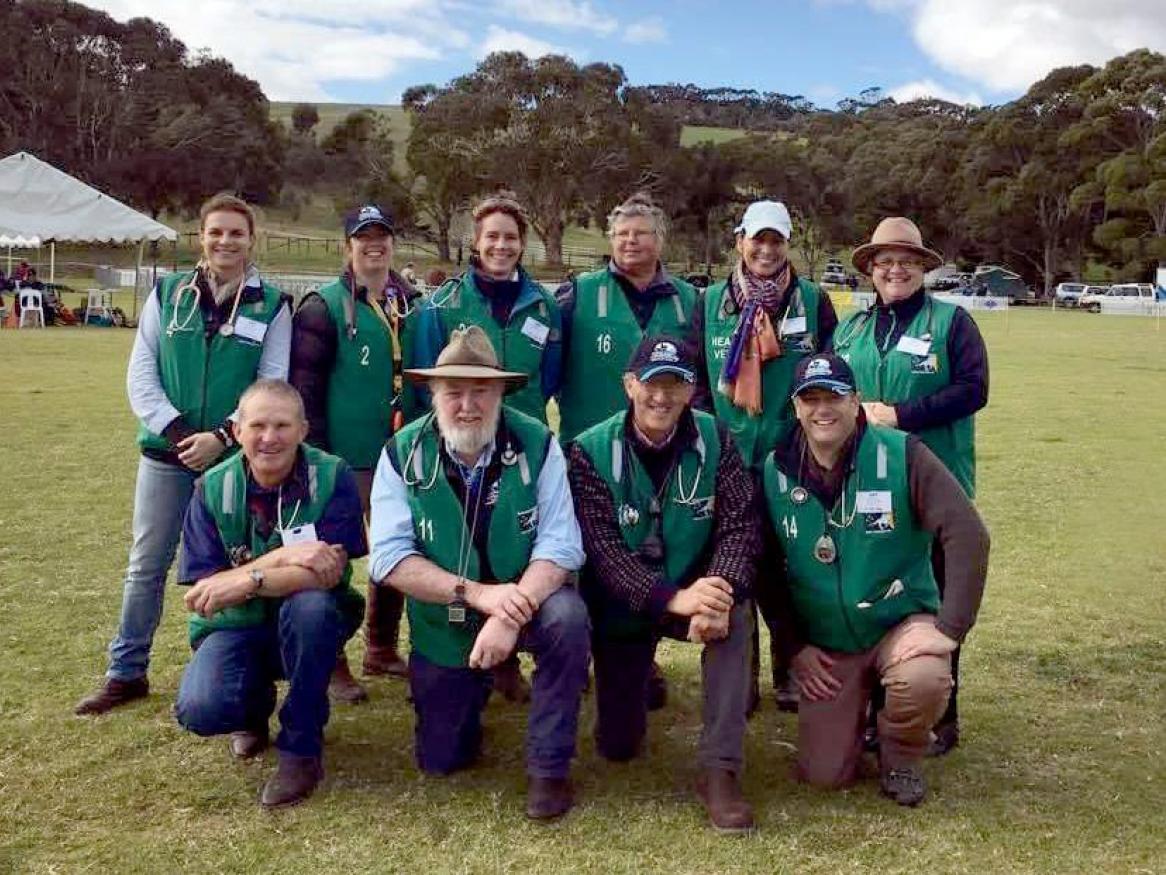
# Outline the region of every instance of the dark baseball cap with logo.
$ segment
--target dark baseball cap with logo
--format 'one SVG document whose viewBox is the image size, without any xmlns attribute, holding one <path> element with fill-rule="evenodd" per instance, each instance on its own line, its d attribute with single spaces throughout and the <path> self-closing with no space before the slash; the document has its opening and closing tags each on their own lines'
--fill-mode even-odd
<svg viewBox="0 0 1166 875">
<path fill-rule="evenodd" d="M 856 392 L 856 385 L 853 373 L 848 363 L 836 355 L 827 353 L 821 353 L 804 358 L 799 363 L 795 371 L 793 395 L 798 395 L 811 388 L 822 388 L 830 390 L 839 395 L 846 395 Z"/>
<path fill-rule="evenodd" d="M 351 237 L 366 228 L 376 225 L 383 227 L 388 233 L 393 234 L 394 230 L 391 215 L 376 204 L 365 204 L 347 213 L 344 222 L 345 237 Z"/>
<path fill-rule="evenodd" d="M 627 372 L 633 373 L 641 382 L 645 382 L 661 374 L 674 374 L 689 383 L 696 383 L 696 356 L 691 344 L 669 336 L 649 336 L 642 341 L 633 354 L 626 368 Z"/>
</svg>

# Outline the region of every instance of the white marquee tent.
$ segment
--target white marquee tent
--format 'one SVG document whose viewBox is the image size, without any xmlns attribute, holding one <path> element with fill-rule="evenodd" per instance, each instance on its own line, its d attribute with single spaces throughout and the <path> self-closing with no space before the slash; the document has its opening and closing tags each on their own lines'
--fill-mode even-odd
<svg viewBox="0 0 1166 875">
<path fill-rule="evenodd" d="M 55 280 L 55 242 L 96 243 L 138 243 L 137 267 L 140 272 L 143 248 L 146 241 L 177 240 L 177 232 L 28 153 L 19 152 L 0 160 L 0 240 L 22 238 L 26 245 L 50 244 L 50 281 Z M 20 242 L 5 245 L 21 246 Z"/>
</svg>

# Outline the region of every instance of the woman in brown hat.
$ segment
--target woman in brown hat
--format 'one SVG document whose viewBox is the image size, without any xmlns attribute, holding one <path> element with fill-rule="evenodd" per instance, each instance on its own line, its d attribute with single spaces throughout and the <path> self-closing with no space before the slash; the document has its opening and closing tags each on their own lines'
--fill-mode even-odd
<svg viewBox="0 0 1166 875">
<path fill-rule="evenodd" d="M 852 262 L 856 269 L 870 277 L 876 292 L 875 304 L 848 317 L 835 331 L 833 349 L 849 363 L 854 372 L 867 421 L 917 434 L 950 470 L 969 497 L 974 497 L 975 467 L 974 416 L 988 401 L 988 362 L 986 348 L 975 321 L 963 308 L 935 299 L 923 289 L 924 274 L 944 263 L 941 255 L 924 245 L 918 227 L 907 217 L 887 217 L 878 224 L 870 240 L 853 251 Z M 957 706 L 959 649 L 952 655 L 953 688 L 947 711 L 936 728 L 935 753 L 944 754 L 959 742 Z M 942 546 L 937 543 L 931 556 L 941 596 L 945 580 Z"/>
</svg>

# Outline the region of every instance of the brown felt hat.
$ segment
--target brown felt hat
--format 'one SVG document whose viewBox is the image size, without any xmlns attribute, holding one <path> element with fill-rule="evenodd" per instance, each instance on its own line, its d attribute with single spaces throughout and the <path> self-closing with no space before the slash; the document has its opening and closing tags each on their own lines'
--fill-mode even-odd
<svg viewBox="0 0 1166 875">
<path fill-rule="evenodd" d="M 505 371 L 500 367 L 496 353 L 489 338 L 482 328 L 475 324 L 462 329 L 452 331 L 447 344 L 439 355 L 434 367 L 422 369 L 405 369 L 402 373 L 416 383 L 435 379 L 493 379 L 506 381 L 507 390 L 520 388 L 528 381 L 528 375 L 522 373 Z"/>
<path fill-rule="evenodd" d="M 932 270 L 944 264 L 942 256 L 923 245 L 921 234 L 915 223 L 906 217 L 888 217 L 881 220 L 872 235 L 870 242 L 857 247 L 852 253 L 852 265 L 864 275 L 871 275 L 871 261 L 878 251 L 888 248 L 904 249 L 914 252 L 924 259 L 924 271 Z"/>
</svg>

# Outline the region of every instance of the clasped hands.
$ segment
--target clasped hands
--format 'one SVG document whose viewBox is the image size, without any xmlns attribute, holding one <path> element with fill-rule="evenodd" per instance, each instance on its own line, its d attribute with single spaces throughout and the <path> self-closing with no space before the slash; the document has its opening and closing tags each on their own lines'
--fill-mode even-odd
<svg viewBox="0 0 1166 875">
<path fill-rule="evenodd" d="M 707 643 L 727 637 L 729 632 L 729 620 L 734 601 L 732 586 L 725 578 L 718 576 L 701 577 L 687 587 L 678 591 L 669 601 L 666 608 L 669 613 L 689 618 L 688 640 L 697 643 Z"/>
<path fill-rule="evenodd" d="M 467 663 L 471 668 L 490 669 L 506 660 L 516 647 L 520 630 L 531 620 L 539 606 L 531 596 L 512 583 L 496 583 L 488 585 L 478 584 L 467 585 L 466 600 L 470 607 L 488 616 L 476 638 Z"/>
<path fill-rule="evenodd" d="M 313 573 L 317 589 L 331 589 L 340 581 L 348 562 L 347 554 L 342 546 L 316 541 L 283 546 L 245 565 L 219 572 L 196 583 L 184 596 L 184 603 L 187 609 L 208 618 L 222 609 L 244 602 L 254 594 L 256 585 L 250 576 L 251 569 L 261 569 L 266 572 L 279 568 L 300 567 Z"/>
</svg>

